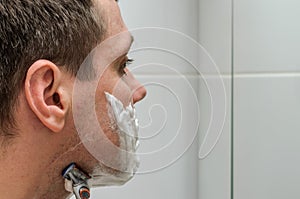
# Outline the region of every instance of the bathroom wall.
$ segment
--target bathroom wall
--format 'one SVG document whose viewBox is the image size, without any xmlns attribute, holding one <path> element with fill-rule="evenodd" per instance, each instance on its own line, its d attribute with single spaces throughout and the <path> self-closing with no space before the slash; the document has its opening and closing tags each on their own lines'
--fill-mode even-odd
<svg viewBox="0 0 300 199">
<path fill-rule="evenodd" d="M 293 0 L 232 0 L 228 1 L 214 0 L 210 1 L 200 0 L 200 17 L 199 27 L 200 41 L 211 54 L 219 67 L 225 83 L 227 76 L 232 78 L 227 85 L 227 93 L 231 102 L 228 106 L 232 114 L 214 151 L 204 161 L 200 161 L 199 168 L 199 198 L 203 199 L 220 198 L 265 199 L 298 198 L 300 194 L 298 187 L 300 176 L 300 158 L 298 154 L 300 137 L 299 113 L 300 107 L 298 91 L 300 87 L 300 59 L 298 53 L 300 49 L 300 24 L 297 22 L 300 16 L 300 2 Z M 200 100 L 204 96 L 202 92 L 206 89 L 200 89 Z"/>
<path fill-rule="evenodd" d="M 300 149 L 300 127 L 299 123 L 300 113 L 299 93 L 300 85 L 300 60 L 299 56 L 300 48 L 300 26 L 299 22 L 300 14 L 300 2 L 295 0 L 234 0 L 234 37 L 233 56 L 235 80 L 234 85 L 234 165 L 234 176 L 233 181 L 234 187 L 233 198 L 252 199 L 265 199 L 300 198 L 299 188 L 300 176 L 300 157 L 298 153 Z"/>
<path fill-rule="evenodd" d="M 199 42 L 208 52 L 219 70 L 219 72 L 208 72 L 204 70 L 201 78 L 199 91 L 200 107 L 202 115 L 200 122 L 201 123 L 199 133 L 200 137 L 199 141 L 201 146 L 207 133 L 212 134 L 208 129 L 210 122 L 214 120 L 211 119 L 212 113 L 212 108 L 211 97 L 204 79 L 208 78 L 215 82 L 219 79 L 224 82 L 225 96 L 226 101 L 225 103 L 226 109 L 225 122 L 222 130 L 220 136 L 214 139 L 210 139 L 208 145 L 213 146 L 214 141 L 217 141 L 217 143 L 211 152 L 204 158 L 199 160 L 199 179 L 198 199 L 229 199 L 231 196 L 231 126 L 231 89 L 232 81 L 231 77 L 232 69 L 232 9 L 231 0 L 199 0 Z M 218 109 L 218 106 L 214 106 L 214 109 Z"/>
<path fill-rule="evenodd" d="M 229 128 L 225 128 L 219 143 L 209 157 L 199 163 L 199 198 L 203 199 L 220 198 L 265 199 L 298 198 L 300 194 L 298 187 L 300 176 L 300 158 L 298 154 L 300 137 L 299 113 L 300 107 L 298 91 L 300 87 L 300 59 L 298 54 L 300 49 L 300 24 L 297 22 L 300 16 L 300 2 L 293 0 L 232 0 L 228 1 L 214 0 L 210 1 L 200 0 L 200 32 L 200 41 L 211 54 L 224 76 L 234 77 L 228 88 L 228 95 L 232 86 L 233 96 L 229 98 L 233 106 L 227 105 L 232 111 Z M 200 89 L 200 100 L 204 91 Z M 232 153 L 231 157 L 228 152 Z M 231 133 L 227 132 L 231 129 Z"/>
</svg>

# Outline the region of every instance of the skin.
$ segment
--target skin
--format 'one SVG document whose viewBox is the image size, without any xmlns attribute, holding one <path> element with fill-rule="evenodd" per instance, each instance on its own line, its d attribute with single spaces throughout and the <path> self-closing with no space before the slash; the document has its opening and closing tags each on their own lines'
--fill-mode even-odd
<svg viewBox="0 0 300 199">
<path fill-rule="evenodd" d="M 60 199 L 65 198 L 70 194 L 64 190 L 64 181 L 61 176 L 61 172 L 70 162 L 75 162 L 79 165 L 87 172 L 92 172 L 95 167 L 99 166 L 99 162 L 86 150 L 81 141 L 75 128 L 72 107 L 72 100 L 74 83 L 76 78 L 51 62 L 47 60 L 38 60 L 32 65 L 28 71 L 23 89 L 19 95 L 17 109 L 14 115 L 17 122 L 18 136 L 14 138 L 9 146 L 0 149 L 0 188 L 1 198 L 20 199 L 36 198 L 38 199 L 45 198 Z M 128 51 L 131 41 L 128 41 L 124 49 L 119 52 L 118 59 L 103 69 L 95 95 L 95 109 L 98 120 L 102 130 L 109 140 L 118 147 L 119 143 L 118 135 L 110 127 L 110 122 L 107 110 L 107 103 L 104 92 L 108 92 L 112 93 L 126 105 L 131 102 L 135 103 L 143 99 L 146 95 L 146 91 L 127 69 L 125 69 L 126 75 L 122 74 L 122 66 L 126 60 L 126 51 Z M 109 38 L 128 30 L 121 17 L 117 3 L 113 0 L 97 0 L 96 5 L 104 11 L 105 20 L 107 23 L 107 33 L 105 38 Z M 119 172 L 112 169 L 110 172 Z M 0 138 L 1 143 L 4 139 Z M 84 103 L 79 106 L 85 106 Z M 89 125 L 87 120 L 86 125 Z"/>
</svg>

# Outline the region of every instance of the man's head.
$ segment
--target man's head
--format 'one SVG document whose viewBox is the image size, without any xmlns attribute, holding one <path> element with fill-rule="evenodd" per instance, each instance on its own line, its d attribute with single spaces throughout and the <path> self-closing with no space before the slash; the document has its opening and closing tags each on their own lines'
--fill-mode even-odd
<svg viewBox="0 0 300 199">
<path fill-rule="evenodd" d="M 95 129 L 88 127 L 95 126 L 89 119 L 94 113 L 105 137 L 115 146 L 119 147 L 123 144 L 117 129 L 118 122 L 114 123 L 115 117 L 111 117 L 110 105 L 105 92 L 112 94 L 125 106 L 140 100 L 145 96 L 146 91 L 134 78 L 126 68 L 126 64 L 129 60 L 126 55 L 131 43 L 131 37 L 126 33 L 127 29 L 121 18 L 117 3 L 113 0 L 99 0 L 95 1 L 83 0 L 39 0 L 33 1 L 18 0 L 14 1 L 1 1 L 0 6 L 0 15 L 1 19 L 0 28 L 1 55 L 0 70 L 0 95 L 1 99 L 0 118 L 1 129 L 0 134 L 0 159 L 1 187 L 9 186 L 13 187 L 12 183 L 19 180 L 18 188 L 14 193 L 16 198 L 60 198 L 66 194 L 63 188 L 63 180 L 60 175 L 61 170 L 71 162 L 75 162 L 90 174 L 96 169 L 112 174 L 119 174 L 118 167 L 102 164 L 98 157 L 86 148 L 85 142 L 95 146 L 103 144 L 101 154 L 114 159 L 118 154 L 110 153 L 100 140 L 91 141 L 83 137 L 88 134 L 96 135 Z M 94 93 L 90 96 L 89 89 L 82 90 L 82 94 L 75 88 L 76 82 L 88 83 L 97 80 Z M 96 45 L 105 43 L 102 47 L 93 51 L 93 60 L 99 58 L 100 62 L 92 61 L 91 67 L 87 64 L 81 64 Z M 78 73 L 84 66 L 84 71 L 93 72 L 102 71 L 93 78 L 80 78 Z M 83 99 L 88 99 L 92 97 L 92 104 L 85 104 Z M 93 107 L 91 114 L 83 110 L 91 110 L 85 107 Z M 81 127 L 75 124 L 79 117 Z M 9 189 L 5 189 L 10 196 Z M 34 192 L 34 196 L 27 195 Z"/>
<path fill-rule="evenodd" d="M 74 74 L 75 74 L 83 60 L 90 51 L 104 35 L 105 31 L 105 27 L 101 16 L 98 15 L 92 7 L 92 0 L 46 0 L 37 0 L 33 1 L 29 0 L 16 0 L 12 1 L 1 1 L 0 6 L 0 16 L 1 20 L 0 27 L 0 40 L 1 46 L 0 50 L 1 54 L 0 61 L 0 98 L 0 113 L 1 135 L 14 135 L 12 128 L 14 121 L 13 115 L 15 110 L 18 95 L 23 85 L 27 70 L 34 62 L 40 59 L 46 59 Z"/>
</svg>

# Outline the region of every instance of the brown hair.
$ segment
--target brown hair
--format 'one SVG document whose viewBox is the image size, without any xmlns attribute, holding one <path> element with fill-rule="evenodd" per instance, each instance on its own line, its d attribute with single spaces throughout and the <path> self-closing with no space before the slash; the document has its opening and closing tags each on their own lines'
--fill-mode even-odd
<svg viewBox="0 0 300 199">
<path fill-rule="evenodd" d="M 13 136 L 10 130 L 14 125 L 13 112 L 16 105 L 17 99 L 25 79 L 28 68 L 36 61 L 40 59 L 46 59 L 51 61 L 57 65 L 65 68 L 66 70 L 75 75 L 84 59 L 102 38 L 104 34 L 104 26 L 102 18 L 95 13 L 92 0 L 0 0 L 0 136 Z"/>
</svg>

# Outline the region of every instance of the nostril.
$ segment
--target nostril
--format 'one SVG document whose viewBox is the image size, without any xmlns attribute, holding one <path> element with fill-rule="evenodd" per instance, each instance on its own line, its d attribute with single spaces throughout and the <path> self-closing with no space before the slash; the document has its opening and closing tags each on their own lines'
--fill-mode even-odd
<svg viewBox="0 0 300 199">
<path fill-rule="evenodd" d="M 137 89 L 135 91 L 133 95 L 133 103 L 136 104 L 134 103 L 138 102 L 144 98 L 145 98 L 145 97 L 147 93 L 146 89 L 142 86 Z"/>
</svg>

